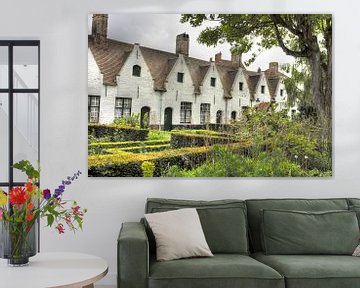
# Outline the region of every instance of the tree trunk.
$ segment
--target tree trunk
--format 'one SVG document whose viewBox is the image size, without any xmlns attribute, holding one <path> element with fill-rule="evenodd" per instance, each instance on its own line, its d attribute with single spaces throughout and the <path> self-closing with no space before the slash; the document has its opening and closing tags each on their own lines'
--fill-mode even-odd
<svg viewBox="0 0 360 288">
<path fill-rule="evenodd" d="M 326 37 L 327 57 L 327 66 L 326 77 L 325 98 L 325 111 L 331 125 L 332 115 L 332 32 L 331 25 L 325 36 Z"/>
<path fill-rule="evenodd" d="M 324 118 L 324 109 L 323 82 L 321 62 L 321 55 L 319 47 L 316 48 L 318 49 L 312 49 L 309 56 L 309 61 L 311 74 L 312 84 L 312 91 L 314 103 L 318 112 L 322 118 L 323 116 Z M 317 42 L 316 45 L 317 47 Z"/>
</svg>

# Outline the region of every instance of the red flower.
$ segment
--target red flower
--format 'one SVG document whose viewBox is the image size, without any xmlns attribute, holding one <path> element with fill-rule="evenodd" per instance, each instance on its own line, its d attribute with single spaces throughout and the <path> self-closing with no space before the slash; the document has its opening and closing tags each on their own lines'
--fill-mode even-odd
<svg viewBox="0 0 360 288">
<path fill-rule="evenodd" d="M 34 207 L 35 206 L 31 203 L 29 203 L 28 205 L 27 203 L 26 209 L 29 210 L 33 209 Z"/>
<path fill-rule="evenodd" d="M 10 192 L 9 195 L 9 200 L 10 204 L 15 205 L 19 205 L 24 204 L 26 200 L 25 195 L 25 189 L 22 187 L 13 187 Z"/>
<path fill-rule="evenodd" d="M 25 183 L 26 190 L 29 192 L 32 192 L 33 191 L 33 187 L 31 183 L 30 182 L 26 182 L 28 183 Z"/>
<path fill-rule="evenodd" d="M 24 197 L 26 199 L 24 200 L 29 200 L 31 197 L 31 195 L 27 193 L 26 193 Z"/>
<path fill-rule="evenodd" d="M 31 221 L 33 219 L 33 215 L 32 214 L 28 214 L 27 216 L 26 214 L 26 219 L 27 221 Z"/>
<path fill-rule="evenodd" d="M 57 229 L 59 234 L 60 234 L 64 233 L 65 229 L 64 230 L 63 224 L 59 223 L 56 227 L 56 229 Z"/>
</svg>

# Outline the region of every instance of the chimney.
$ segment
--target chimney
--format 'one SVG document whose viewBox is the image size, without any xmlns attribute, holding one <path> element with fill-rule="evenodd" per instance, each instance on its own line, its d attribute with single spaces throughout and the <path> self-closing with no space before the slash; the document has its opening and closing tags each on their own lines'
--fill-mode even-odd
<svg viewBox="0 0 360 288">
<path fill-rule="evenodd" d="M 220 51 L 219 53 L 215 54 L 215 63 L 220 63 L 222 59 L 222 54 Z"/>
<path fill-rule="evenodd" d="M 209 60 L 211 62 L 213 62 L 213 58 L 211 56 Z"/>
<path fill-rule="evenodd" d="M 243 67 L 242 58 L 242 54 L 232 52 L 231 55 L 231 60 L 232 64 L 236 67 Z"/>
<path fill-rule="evenodd" d="M 182 54 L 186 56 L 189 56 L 189 35 L 185 33 L 183 33 L 178 35 L 177 34 L 176 41 L 176 54 Z"/>
<path fill-rule="evenodd" d="M 260 67 L 258 67 L 257 73 L 261 73 L 262 72 Z"/>
<path fill-rule="evenodd" d="M 106 45 L 107 36 L 108 22 L 108 14 L 94 14 L 92 20 L 92 34 L 95 44 L 105 47 Z"/>
<path fill-rule="evenodd" d="M 277 74 L 278 72 L 278 62 L 270 62 L 269 65 L 270 74 Z"/>
</svg>

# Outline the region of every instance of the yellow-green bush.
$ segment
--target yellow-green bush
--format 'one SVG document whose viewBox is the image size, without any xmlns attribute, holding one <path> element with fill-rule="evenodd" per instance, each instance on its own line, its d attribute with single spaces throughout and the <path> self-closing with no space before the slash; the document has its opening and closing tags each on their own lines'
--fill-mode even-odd
<svg viewBox="0 0 360 288">
<path fill-rule="evenodd" d="M 224 134 L 216 133 L 212 131 L 208 134 L 204 133 L 206 132 L 198 133 L 175 132 L 171 134 L 171 146 L 174 148 L 188 147 L 201 146 L 209 146 L 217 144 L 226 144 L 238 142 L 239 140 L 233 136 L 229 135 L 224 136 Z"/>
<path fill-rule="evenodd" d="M 145 129 L 141 129 L 129 127 L 125 127 L 114 124 L 88 124 L 88 135 L 91 135 L 96 138 L 109 137 L 111 142 L 114 141 L 142 141 L 146 139 L 149 131 Z"/>
<path fill-rule="evenodd" d="M 103 155 L 93 155 L 88 157 L 88 175 L 91 177 L 103 177 L 107 176 L 120 177 L 141 177 L 142 173 L 141 164 L 145 161 L 151 161 L 155 164 L 154 176 L 160 176 L 171 166 L 176 165 L 179 167 L 186 169 L 191 169 L 203 163 L 212 152 L 212 147 L 188 147 L 184 148 L 138 154 L 132 153 L 127 153 Z M 247 142 L 225 145 L 230 149 L 243 151 L 245 153 L 251 144 Z"/>
<path fill-rule="evenodd" d="M 148 161 L 144 161 L 141 165 L 141 168 L 143 173 L 143 177 L 153 177 L 155 169 L 155 164 L 152 162 Z"/>
</svg>

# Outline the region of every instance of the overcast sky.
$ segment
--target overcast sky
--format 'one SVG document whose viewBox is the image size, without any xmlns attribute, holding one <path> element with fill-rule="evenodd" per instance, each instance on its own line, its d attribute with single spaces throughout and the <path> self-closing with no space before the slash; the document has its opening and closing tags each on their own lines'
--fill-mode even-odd
<svg viewBox="0 0 360 288">
<path fill-rule="evenodd" d="M 166 51 L 175 53 L 176 35 L 186 32 L 190 37 L 190 47 L 189 56 L 205 60 L 214 59 L 214 55 L 219 52 L 222 52 L 222 59 L 231 60 L 230 44 L 220 44 L 215 47 L 209 47 L 198 43 L 197 38 L 200 32 L 206 27 L 204 22 L 202 26 L 194 28 L 187 23 L 180 23 L 180 14 L 170 14 L 130 13 L 128 14 L 109 14 L 109 21 L 108 38 L 130 43 L 140 43 L 140 45 Z M 294 61 L 292 57 L 286 55 L 282 52 L 281 48 L 277 47 L 263 52 L 249 68 L 251 70 L 257 70 L 259 66 L 263 70 L 268 68 L 269 62 L 290 63 Z M 91 24 L 92 14 L 88 16 L 89 27 L 89 35 L 91 32 Z M 251 56 L 245 54 L 242 59 L 246 61 Z"/>
</svg>

